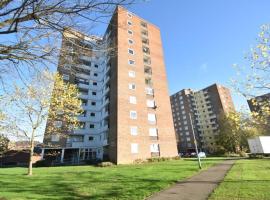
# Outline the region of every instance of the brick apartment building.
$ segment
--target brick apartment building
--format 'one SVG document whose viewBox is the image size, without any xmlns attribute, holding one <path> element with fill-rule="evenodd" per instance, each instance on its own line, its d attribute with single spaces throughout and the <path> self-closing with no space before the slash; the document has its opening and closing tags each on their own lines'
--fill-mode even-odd
<svg viewBox="0 0 270 200">
<path fill-rule="evenodd" d="M 177 149 L 170 104 L 160 32 L 159 28 L 121 7 L 117 7 L 103 38 L 92 36 L 86 36 L 80 33 L 75 34 L 64 33 L 61 52 L 59 60 L 58 70 L 65 80 L 78 85 L 85 112 L 79 118 L 83 128 L 67 133 L 67 137 L 45 134 L 44 142 L 48 147 L 43 149 L 43 155 L 49 152 L 58 150 L 60 153 L 59 162 L 70 161 L 74 162 L 92 159 L 108 159 L 118 164 L 130 163 L 137 159 L 145 159 L 153 157 L 172 157 L 177 155 Z M 57 126 L 63 125 L 60 120 L 46 125 L 53 124 Z"/>
<path fill-rule="evenodd" d="M 252 98 L 248 100 L 247 101 L 248 104 L 251 111 L 254 112 L 260 112 L 262 110 L 261 107 L 262 105 L 265 106 L 268 104 L 266 103 L 270 103 L 270 93 L 268 93 L 263 95 L 262 95 Z"/>
<path fill-rule="evenodd" d="M 178 151 L 182 153 L 187 153 L 194 152 L 195 150 L 193 135 L 192 131 L 194 131 L 194 135 L 198 144 L 199 149 L 208 153 L 213 153 L 216 149 L 216 143 L 215 138 L 219 131 L 218 118 L 225 113 L 227 113 L 234 110 L 234 105 L 230 93 L 230 89 L 218 84 L 214 84 L 210 86 L 198 91 L 194 91 L 190 89 L 184 89 L 170 96 L 175 131 L 176 133 L 178 147 Z"/>
</svg>

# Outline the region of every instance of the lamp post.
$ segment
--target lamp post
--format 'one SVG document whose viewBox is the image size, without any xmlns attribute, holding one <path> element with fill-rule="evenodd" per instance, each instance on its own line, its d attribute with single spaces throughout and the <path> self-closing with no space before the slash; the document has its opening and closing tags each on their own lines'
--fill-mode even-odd
<svg viewBox="0 0 270 200">
<path fill-rule="evenodd" d="M 201 161 L 199 155 L 198 154 L 198 150 L 197 143 L 194 131 L 192 117 L 191 119 L 191 115 L 189 112 L 189 116 L 191 124 L 192 133 L 194 141 L 195 148 L 198 162 L 199 169 L 202 169 L 201 165 Z"/>
</svg>

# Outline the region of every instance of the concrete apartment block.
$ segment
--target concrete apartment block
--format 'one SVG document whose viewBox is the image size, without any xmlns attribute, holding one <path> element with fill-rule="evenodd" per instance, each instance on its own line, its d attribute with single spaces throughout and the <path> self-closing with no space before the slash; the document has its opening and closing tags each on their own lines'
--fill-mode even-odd
<svg viewBox="0 0 270 200">
<path fill-rule="evenodd" d="M 216 149 L 216 137 L 219 131 L 218 118 L 224 114 L 234 110 L 234 105 L 230 93 L 229 89 L 221 85 L 214 84 L 210 86 L 198 91 L 194 91 L 190 89 L 185 89 L 178 92 L 174 94 L 170 97 L 171 103 L 174 122 L 175 131 L 178 139 L 178 151 L 182 153 L 186 153 L 195 152 L 194 140 L 192 130 L 193 127 L 194 134 L 200 150 L 205 151 L 209 153 L 214 153 Z"/>
<path fill-rule="evenodd" d="M 172 157 L 177 155 L 176 138 L 173 125 L 163 53 L 160 32 L 159 28 L 130 12 L 122 7 L 117 7 L 103 38 L 99 38 L 95 36 L 85 36 L 79 33 L 75 41 L 81 43 L 85 43 L 85 52 L 81 55 L 81 49 L 77 49 L 72 45 L 74 51 L 80 52 L 76 54 L 78 58 L 69 60 L 76 60 L 76 65 L 68 61 L 66 54 L 61 54 L 59 63 L 58 70 L 64 77 L 68 77 L 68 81 L 77 84 L 82 94 L 81 97 L 84 104 L 85 115 L 79 118 L 84 124 L 82 130 L 75 130 L 71 133 L 67 133 L 65 138 L 54 138 L 50 135 L 45 136 L 44 142 L 49 146 L 42 151 L 45 153 L 56 149 L 54 145 L 58 145 L 57 149 L 61 151 L 60 162 L 64 162 L 68 160 L 72 162 L 78 162 L 89 159 L 108 159 L 118 164 L 131 163 L 138 159 L 145 159 L 153 157 Z M 64 69 L 68 63 L 71 63 L 71 68 Z M 66 49 L 64 40 L 63 39 L 62 50 Z M 106 53 L 98 50 L 106 47 Z M 52 125 L 55 123 L 49 121 L 47 125 Z"/>
</svg>

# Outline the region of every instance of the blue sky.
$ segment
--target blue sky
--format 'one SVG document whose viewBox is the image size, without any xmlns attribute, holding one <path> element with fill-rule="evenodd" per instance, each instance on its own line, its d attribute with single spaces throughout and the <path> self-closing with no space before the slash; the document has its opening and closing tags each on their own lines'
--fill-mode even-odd
<svg viewBox="0 0 270 200">
<path fill-rule="evenodd" d="M 232 67 L 233 63 L 243 64 L 245 54 L 256 41 L 256 38 L 260 30 L 260 26 L 266 23 L 270 23 L 270 16 L 269 12 L 270 4 L 270 0 L 149 0 L 129 7 L 130 10 L 145 19 L 160 27 L 165 57 L 170 94 L 185 88 L 201 89 L 215 82 L 217 82 L 226 86 L 230 87 L 230 79 L 235 76 L 236 72 Z M 233 94 L 235 104 L 238 108 L 242 105 L 246 105 L 245 99 Z"/>
</svg>

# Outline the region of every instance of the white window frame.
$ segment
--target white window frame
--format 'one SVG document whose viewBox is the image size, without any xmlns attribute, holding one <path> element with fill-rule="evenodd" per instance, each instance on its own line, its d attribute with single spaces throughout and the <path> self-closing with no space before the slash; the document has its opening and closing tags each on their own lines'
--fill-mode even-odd
<svg viewBox="0 0 270 200">
<path fill-rule="evenodd" d="M 128 62 L 128 64 L 134 66 L 135 65 L 135 61 L 131 59 L 129 59 Z M 134 63 L 131 63 L 132 62 Z"/>
<path fill-rule="evenodd" d="M 129 73 L 129 77 L 134 78 L 136 77 L 136 75 L 135 71 L 129 71 L 128 75 Z"/>
<path fill-rule="evenodd" d="M 137 101 L 135 96 L 130 96 L 129 99 L 130 104 L 137 104 Z"/>
<path fill-rule="evenodd" d="M 133 35 L 133 31 L 128 29 L 127 31 L 129 35 Z"/>
<path fill-rule="evenodd" d="M 132 90 L 136 90 L 136 84 L 134 83 L 129 83 L 129 89 Z M 133 87 L 134 85 L 134 89 Z"/>
<path fill-rule="evenodd" d="M 70 77 L 68 74 L 63 74 L 63 80 L 67 80 L 68 81 Z"/>
<path fill-rule="evenodd" d="M 127 16 L 130 18 L 134 17 L 133 16 L 130 12 L 127 12 Z"/>
<path fill-rule="evenodd" d="M 133 55 L 135 55 L 135 51 L 133 49 L 129 48 L 128 49 L 128 54 Z M 131 54 L 131 52 L 132 52 L 132 53 Z"/>
<path fill-rule="evenodd" d="M 155 101 L 153 100 L 147 99 L 147 103 L 146 101 L 147 107 L 152 108 L 156 107 L 155 106 Z"/>
<path fill-rule="evenodd" d="M 129 20 L 127 20 L 127 24 L 130 26 L 132 26 L 133 23 Z"/>
<path fill-rule="evenodd" d="M 157 137 L 158 135 L 158 129 L 156 128 L 149 128 L 149 136 Z"/>
<path fill-rule="evenodd" d="M 136 126 L 131 126 L 130 129 L 130 134 L 134 136 L 138 135 L 138 127 Z"/>
<path fill-rule="evenodd" d="M 138 143 L 131 143 L 131 153 L 133 154 L 137 154 L 139 151 L 139 147 Z"/>
<path fill-rule="evenodd" d="M 152 124 L 155 124 L 156 122 L 156 115 L 153 113 L 148 113 L 148 122 Z M 153 119 L 154 119 L 154 120 L 153 121 Z"/>
<path fill-rule="evenodd" d="M 160 144 L 153 143 L 155 144 L 150 144 L 150 152 L 153 153 L 159 153 L 160 152 L 159 145 Z"/>
<path fill-rule="evenodd" d="M 134 40 L 133 40 L 129 38 L 128 39 L 128 44 L 133 45 L 134 44 Z M 130 41 L 131 41 L 131 42 L 130 43 Z"/>
<path fill-rule="evenodd" d="M 147 87 L 146 89 L 145 87 L 146 94 L 150 95 L 154 95 L 154 89 L 149 87 Z"/>
<path fill-rule="evenodd" d="M 62 126 L 62 121 L 54 121 L 54 126 L 57 128 L 61 128 Z"/>
<path fill-rule="evenodd" d="M 130 119 L 137 119 L 137 111 L 131 110 L 130 113 Z"/>
<path fill-rule="evenodd" d="M 59 135 L 55 134 L 52 134 L 51 137 L 51 141 L 54 142 L 59 142 L 60 139 Z"/>
</svg>

